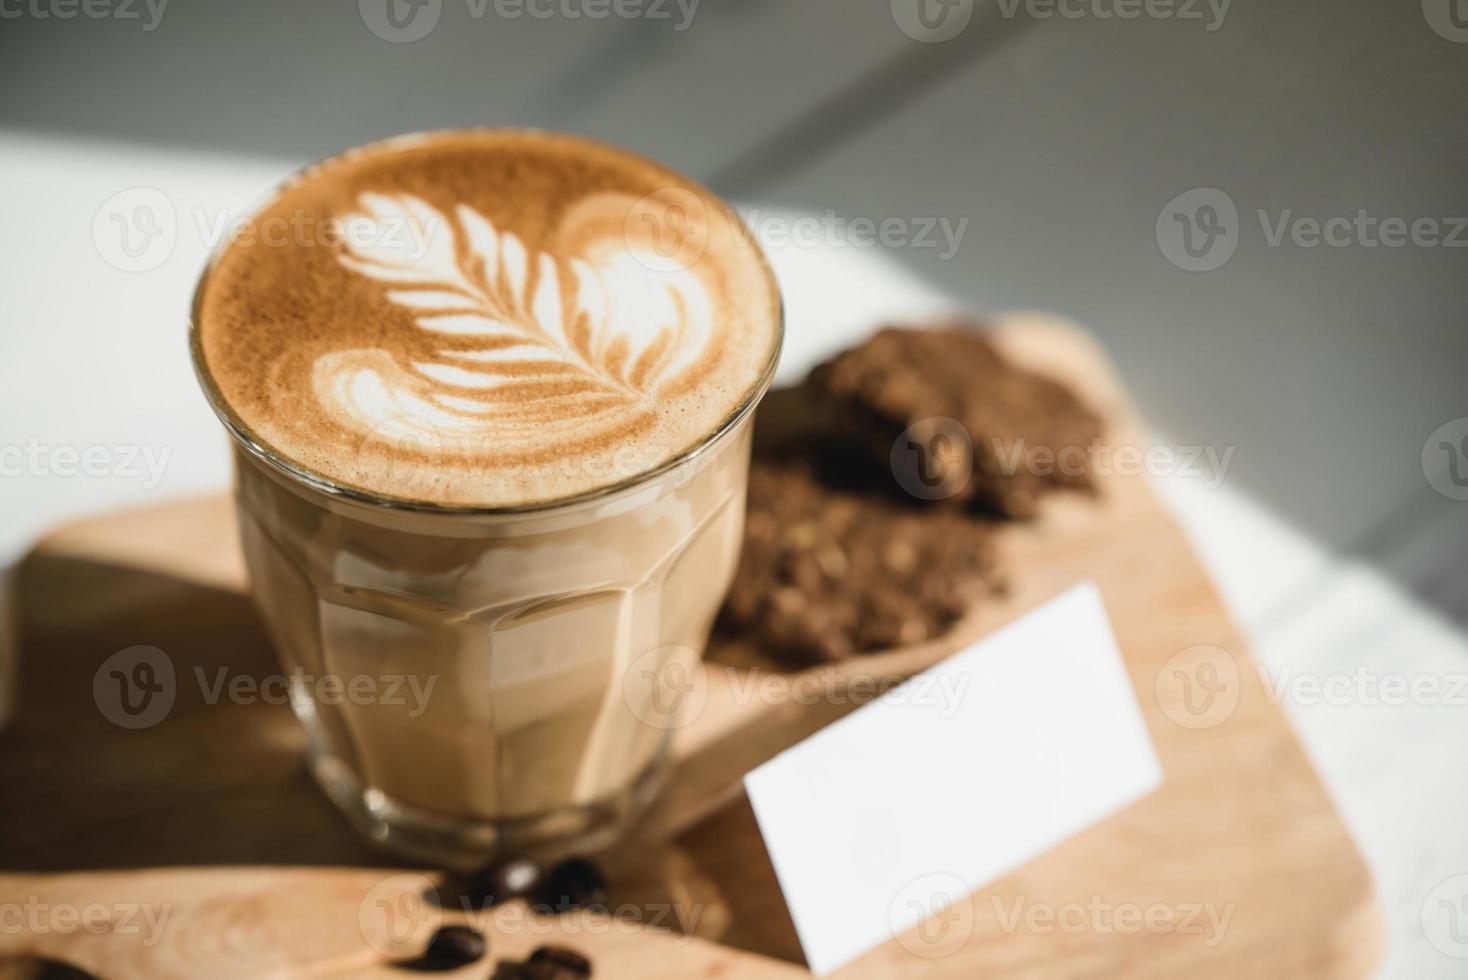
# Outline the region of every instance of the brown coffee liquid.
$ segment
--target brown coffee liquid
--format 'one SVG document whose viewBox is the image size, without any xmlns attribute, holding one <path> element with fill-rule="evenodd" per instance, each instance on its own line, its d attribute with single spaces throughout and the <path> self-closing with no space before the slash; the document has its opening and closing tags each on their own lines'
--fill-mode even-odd
<svg viewBox="0 0 1468 980">
<path fill-rule="evenodd" d="M 318 164 L 288 182 L 215 258 L 195 302 L 195 346 L 201 372 L 222 410 L 267 450 L 328 481 L 384 497 L 455 506 L 522 506 L 574 497 L 635 478 L 699 445 L 744 407 L 772 366 L 780 336 L 778 291 L 761 252 L 730 209 L 705 189 L 649 160 L 585 139 L 539 132 L 485 130 L 432 134 L 373 145 Z"/>
</svg>

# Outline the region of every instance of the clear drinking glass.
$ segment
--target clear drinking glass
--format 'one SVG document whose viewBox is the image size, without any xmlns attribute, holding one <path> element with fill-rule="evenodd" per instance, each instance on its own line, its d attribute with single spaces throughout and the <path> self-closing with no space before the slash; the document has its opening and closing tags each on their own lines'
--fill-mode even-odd
<svg viewBox="0 0 1468 980">
<path fill-rule="evenodd" d="M 700 655 L 735 569 L 741 542 L 753 412 L 773 373 L 775 357 L 737 413 L 694 448 L 660 468 L 583 497 L 547 506 L 476 509 L 402 503 L 331 484 L 254 442 L 199 369 L 204 389 L 235 441 L 237 514 L 253 596 L 291 682 L 293 708 L 309 731 L 311 769 L 322 786 L 364 833 L 385 845 L 444 864 L 467 864 L 504 850 L 550 853 L 606 842 L 653 797 L 671 727 L 658 685 L 670 661 Z"/>
</svg>

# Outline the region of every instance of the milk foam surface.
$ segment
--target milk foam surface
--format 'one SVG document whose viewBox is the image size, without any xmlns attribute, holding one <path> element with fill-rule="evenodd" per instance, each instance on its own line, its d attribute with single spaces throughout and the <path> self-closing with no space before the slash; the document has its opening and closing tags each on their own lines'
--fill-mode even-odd
<svg viewBox="0 0 1468 980">
<path fill-rule="evenodd" d="M 377 144 L 316 165 L 286 184 L 214 259 L 195 302 L 195 348 L 205 382 L 237 425 L 276 454 L 332 482 L 387 497 L 454 506 L 518 506 L 571 497 L 626 481 L 693 448 L 740 410 L 768 373 L 780 336 L 778 289 L 759 248 L 728 207 L 700 186 L 644 158 L 578 138 L 525 130 L 438 133 Z"/>
</svg>

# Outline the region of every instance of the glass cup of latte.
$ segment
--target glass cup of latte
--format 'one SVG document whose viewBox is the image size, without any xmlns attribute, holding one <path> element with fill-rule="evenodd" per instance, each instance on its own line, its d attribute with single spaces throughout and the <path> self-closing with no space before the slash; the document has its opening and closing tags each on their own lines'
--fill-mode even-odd
<svg viewBox="0 0 1468 980">
<path fill-rule="evenodd" d="M 190 344 L 202 388 L 235 442 L 237 517 L 253 595 L 290 680 L 292 705 L 308 731 L 311 769 L 328 794 L 371 839 L 430 860 L 463 865 L 502 851 L 553 853 L 612 840 L 652 798 L 677 714 L 666 683 L 695 669 L 740 552 L 752 413 L 770 382 L 783 337 L 778 289 L 764 256 L 732 210 L 699 185 L 646 159 L 596 142 L 536 131 L 476 130 L 405 136 L 315 164 L 283 184 L 213 257 L 195 294 Z"/>
</svg>

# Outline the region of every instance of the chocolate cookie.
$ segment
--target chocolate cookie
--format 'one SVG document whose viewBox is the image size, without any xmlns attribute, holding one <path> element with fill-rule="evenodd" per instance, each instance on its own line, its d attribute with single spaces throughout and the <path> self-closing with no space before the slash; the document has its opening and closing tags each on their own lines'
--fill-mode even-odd
<svg viewBox="0 0 1468 980">
<path fill-rule="evenodd" d="M 881 495 L 837 489 L 820 479 L 811 457 L 756 458 L 751 467 L 745 541 L 739 568 L 722 616 L 724 628 L 756 639 L 764 651 L 800 663 L 838 660 L 848 655 L 919 643 L 941 634 L 997 585 L 991 529 L 986 523 L 955 509 L 919 509 Z"/>
<path fill-rule="evenodd" d="M 979 325 L 957 325 L 917 330 L 889 328 L 815 369 L 808 386 L 892 472 L 903 489 L 918 499 L 959 501 L 1011 519 L 1033 516 L 1043 495 L 1061 489 L 1092 490 L 1091 452 L 1103 434 L 1102 420 L 1067 387 L 1054 379 L 1013 365 L 981 334 Z"/>
</svg>

